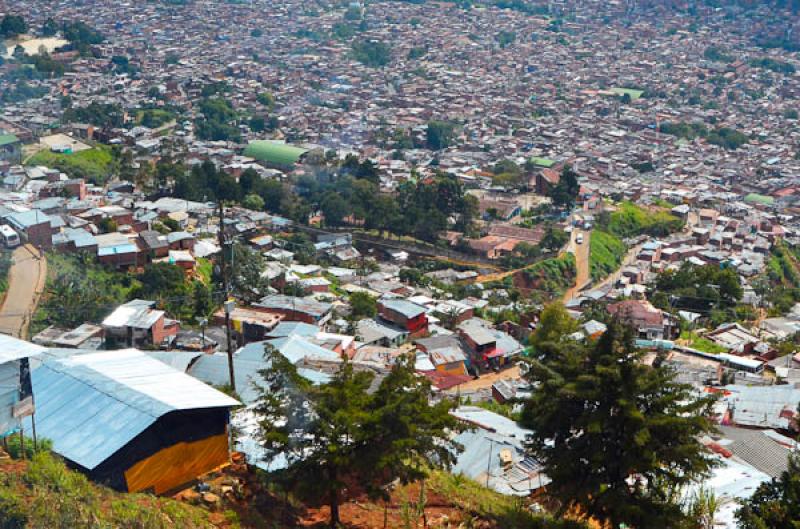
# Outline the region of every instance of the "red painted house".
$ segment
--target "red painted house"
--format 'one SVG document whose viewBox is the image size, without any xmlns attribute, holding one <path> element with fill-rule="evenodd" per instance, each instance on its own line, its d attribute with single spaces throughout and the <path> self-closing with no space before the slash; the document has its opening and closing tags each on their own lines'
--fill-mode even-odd
<svg viewBox="0 0 800 529">
<path fill-rule="evenodd" d="M 428 320 L 425 308 L 407 300 L 403 299 L 384 299 L 379 301 L 378 306 L 378 313 L 381 318 L 408 331 L 412 338 L 422 337 L 428 333 Z"/>
</svg>

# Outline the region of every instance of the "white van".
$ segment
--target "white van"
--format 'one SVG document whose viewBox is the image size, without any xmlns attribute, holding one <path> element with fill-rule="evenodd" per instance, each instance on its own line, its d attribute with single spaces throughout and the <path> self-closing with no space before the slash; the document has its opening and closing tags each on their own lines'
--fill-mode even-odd
<svg viewBox="0 0 800 529">
<path fill-rule="evenodd" d="M 577 235 L 576 239 L 576 243 L 578 244 L 582 244 L 584 239 L 582 233 L 581 233 Z"/>
<path fill-rule="evenodd" d="M 0 241 L 8 248 L 14 248 L 20 245 L 20 239 L 17 233 L 14 229 L 7 225 L 2 225 L 0 228 Z"/>
</svg>

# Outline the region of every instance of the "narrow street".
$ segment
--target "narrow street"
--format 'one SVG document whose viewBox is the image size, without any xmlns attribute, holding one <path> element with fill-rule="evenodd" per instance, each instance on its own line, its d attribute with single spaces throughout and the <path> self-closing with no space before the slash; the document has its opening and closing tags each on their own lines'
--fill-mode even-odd
<svg viewBox="0 0 800 529">
<path fill-rule="evenodd" d="M 12 257 L 13 261 L 8 278 L 9 287 L 0 312 L 0 332 L 17 337 L 26 338 L 31 319 L 45 286 L 47 271 L 46 259 L 42 253 L 31 245 L 24 245 L 14 250 Z"/>
<path fill-rule="evenodd" d="M 564 294 L 563 301 L 565 302 L 577 297 L 583 287 L 591 280 L 590 258 L 590 245 L 591 231 L 584 231 L 577 228 L 573 230 L 567 252 L 574 254 L 576 259 L 576 276 L 575 285 Z M 579 234 L 583 234 L 583 241 L 579 244 L 577 241 Z"/>
</svg>

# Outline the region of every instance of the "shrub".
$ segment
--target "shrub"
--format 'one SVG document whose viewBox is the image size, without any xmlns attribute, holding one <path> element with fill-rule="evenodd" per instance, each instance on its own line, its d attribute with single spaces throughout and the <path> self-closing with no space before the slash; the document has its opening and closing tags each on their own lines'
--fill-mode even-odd
<svg viewBox="0 0 800 529">
<path fill-rule="evenodd" d="M 0 490 L 0 529 L 24 529 L 28 521 L 28 517 L 25 511 L 22 499 L 11 491 L 4 490 Z"/>
</svg>

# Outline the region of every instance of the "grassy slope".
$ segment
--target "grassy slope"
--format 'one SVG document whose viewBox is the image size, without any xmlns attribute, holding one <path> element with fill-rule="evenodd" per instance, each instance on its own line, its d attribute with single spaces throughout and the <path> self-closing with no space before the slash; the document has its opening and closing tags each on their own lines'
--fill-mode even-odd
<svg viewBox="0 0 800 529">
<path fill-rule="evenodd" d="M 728 350 L 706 338 L 700 337 L 696 333 L 687 331 L 682 331 L 679 339 L 688 341 L 688 346 L 701 351 L 712 354 L 717 354 L 726 353 Z"/>
<path fill-rule="evenodd" d="M 542 291 L 549 296 L 555 298 L 560 296 L 573 285 L 577 271 L 574 254 L 567 253 L 560 257 L 540 261 L 523 270 L 521 274 L 525 283 L 524 288 Z M 519 287 L 518 280 L 513 283 Z"/>
<path fill-rule="evenodd" d="M 529 500 L 504 496 L 487 489 L 479 483 L 464 477 L 444 472 L 433 472 L 428 480 L 427 485 L 431 492 L 446 498 L 462 511 L 468 514 L 464 527 L 472 526 L 467 520 L 484 520 L 493 524 L 488 527 L 495 527 L 505 529 L 583 529 L 588 527 L 584 524 L 570 521 L 554 520 L 548 517 L 533 515 L 524 507 L 528 505 Z M 476 523 L 474 527 L 485 527 Z"/>
<path fill-rule="evenodd" d="M 57 457 L 41 452 L 28 463 L 17 461 L 0 462 L 0 526 L 14 528 L 88 528 L 189 529 L 236 528 L 239 524 L 229 521 L 225 514 L 216 514 L 172 500 L 139 494 L 122 494 L 92 483 L 82 474 L 69 470 Z"/>
<path fill-rule="evenodd" d="M 662 236 L 679 231 L 683 226 L 683 221 L 671 214 L 663 204 L 645 208 L 628 201 L 617 204 L 617 210 L 611 213 L 608 217 L 607 223 L 598 225 L 598 229 L 592 232 L 590 247 L 590 253 L 591 275 L 593 280 L 601 279 L 612 273 L 619 267 L 627 251 L 622 239 L 643 235 Z"/>
<path fill-rule="evenodd" d="M 41 151 L 28 160 L 28 165 L 41 165 L 56 168 L 74 178 L 83 178 L 96 183 L 104 183 L 115 169 L 116 161 L 110 148 L 101 144 L 91 149 L 71 154 L 56 153 L 46 150 Z"/>
<path fill-rule="evenodd" d="M 617 211 L 612 212 L 607 226 L 603 226 L 604 230 L 618 237 L 623 238 L 646 234 L 657 236 L 661 236 L 678 231 L 683 227 L 683 221 L 669 212 L 666 208 L 656 206 L 646 209 L 631 202 L 626 201 L 618 204 Z"/>
<path fill-rule="evenodd" d="M 800 254 L 800 250 L 791 247 L 784 243 L 779 243 L 774 247 L 767 263 L 766 274 L 766 279 L 770 287 L 766 293 L 766 297 L 772 306 L 769 314 L 776 316 L 788 312 L 796 302 L 800 301 Z"/>
<path fill-rule="evenodd" d="M 597 280 L 607 276 L 612 273 L 619 267 L 626 252 L 626 246 L 619 238 L 610 233 L 599 230 L 595 230 L 591 235 L 590 240 L 590 260 L 591 276 L 593 280 Z"/>
</svg>

